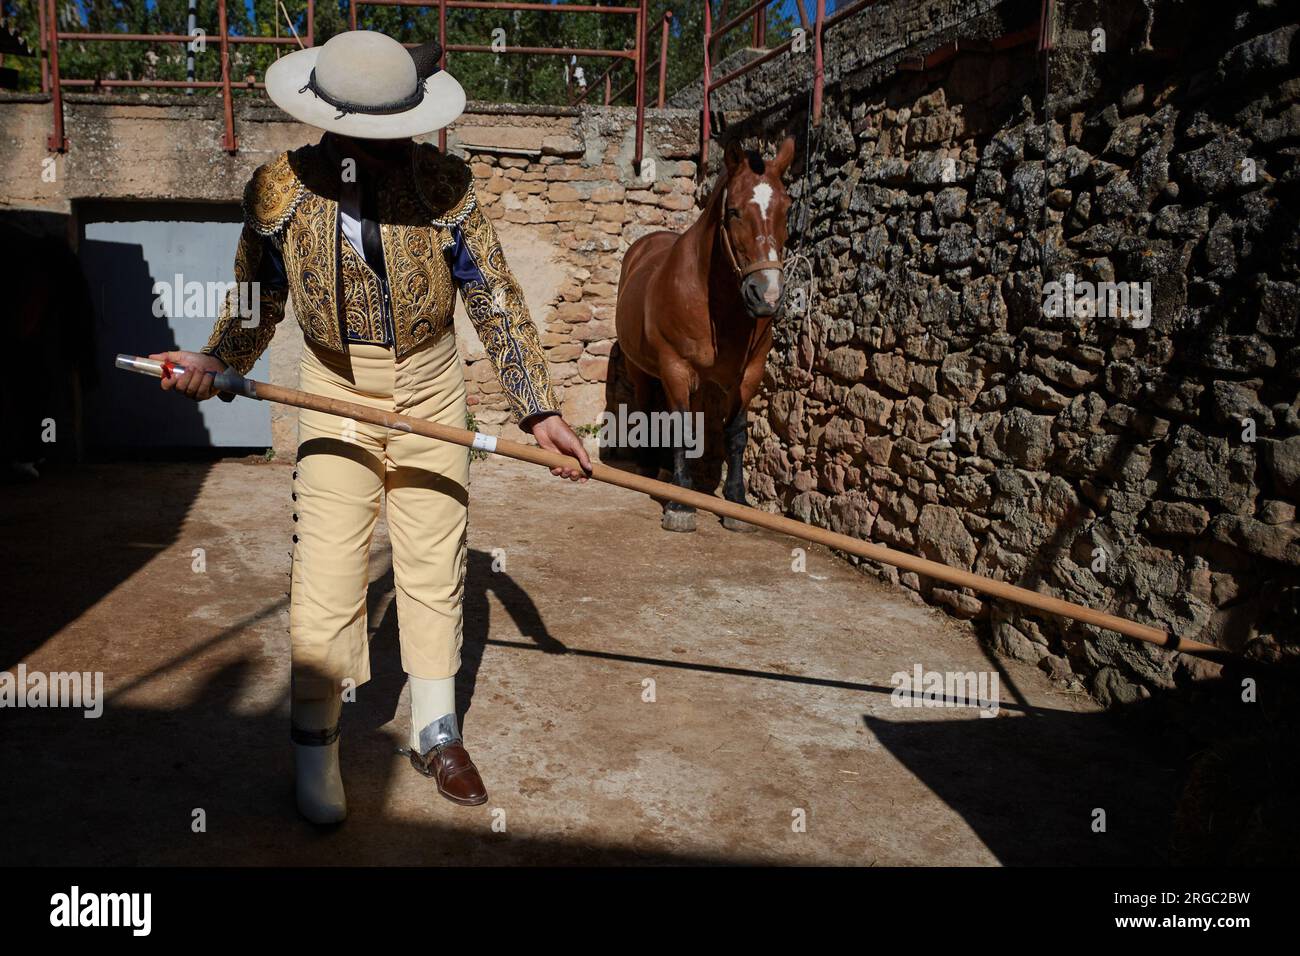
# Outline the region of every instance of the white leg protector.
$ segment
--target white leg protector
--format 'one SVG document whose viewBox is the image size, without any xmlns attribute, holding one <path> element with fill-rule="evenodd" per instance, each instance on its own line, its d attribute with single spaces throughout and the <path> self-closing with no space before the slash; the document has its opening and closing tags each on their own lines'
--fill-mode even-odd
<svg viewBox="0 0 1300 956">
<path fill-rule="evenodd" d="M 347 815 L 346 799 L 340 771 L 338 729 L 342 703 L 339 697 L 333 696 L 322 700 L 292 700 L 291 718 L 293 726 L 297 806 L 301 814 L 312 823 L 323 825 L 341 822 Z"/>
<path fill-rule="evenodd" d="M 457 726 L 455 700 L 455 678 L 427 679 L 408 676 L 411 702 L 410 748 L 423 755 L 445 739 L 460 738 Z"/>
</svg>

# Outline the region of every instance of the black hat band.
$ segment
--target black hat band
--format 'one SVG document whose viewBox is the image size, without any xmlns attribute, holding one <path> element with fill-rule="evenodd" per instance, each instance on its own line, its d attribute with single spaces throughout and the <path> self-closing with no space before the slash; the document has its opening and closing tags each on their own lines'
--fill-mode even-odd
<svg viewBox="0 0 1300 956">
<path fill-rule="evenodd" d="M 297 91 L 301 93 L 309 90 L 320 99 L 339 110 L 338 119 L 348 114 L 357 113 L 372 115 L 389 115 L 408 111 L 421 103 L 425 92 L 425 79 L 439 71 L 438 63 L 442 55 L 442 49 L 438 41 L 430 41 L 409 51 L 417 70 L 417 85 L 412 94 L 398 101 L 376 105 L 370 105 L 355 103 L 332 96 L 318 85 L 314 66 L 307 83 Z"/>
</svg>

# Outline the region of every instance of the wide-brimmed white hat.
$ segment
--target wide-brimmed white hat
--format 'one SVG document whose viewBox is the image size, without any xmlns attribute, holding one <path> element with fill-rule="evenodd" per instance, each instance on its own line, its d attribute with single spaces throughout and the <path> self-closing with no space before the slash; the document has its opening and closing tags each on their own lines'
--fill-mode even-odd
<svg viewBox="0 0 1300 956">
<path fill-rule="evenodd" d="M 282 110 L 304 123 L 345 136 L 372 139 L 401 139 L 425 134 L 445 127 L 462 114 L 466 100 L 463 88 L 451 75 L 437 67 L 442 50 L 435 40 L 409 51 L 396 40 L 376 31 L 349 31 L 334 36 L 321 46 L 299 50 L 277 60 L 266 72 L 265 82 L 268 95 Z"/>
</svg>

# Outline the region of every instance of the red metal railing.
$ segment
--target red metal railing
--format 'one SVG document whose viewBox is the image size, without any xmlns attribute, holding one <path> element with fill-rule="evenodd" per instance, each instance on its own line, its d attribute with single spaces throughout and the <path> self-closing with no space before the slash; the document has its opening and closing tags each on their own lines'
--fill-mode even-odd
<svg viewBox="0 0 1300 956">
<path fill-rule="evenodd" d="M 634 64 L 634 78 L 617 93 L 612 93 L 610 70 L 601 78 L 605 83 L 607 104 L 633 89 L 636 114 L 635 166 L 639 174 L 643 153 L 648 59 L 647 0 L 633 0 L 633 5 L 519 2 L 499 0 L 349 0 L 349 24 L 356 29 L 358 8 L 365 5 L 434 8 L 438 10 L 439 38 L 443 51 L 441 66 L 446 69 L 448 54 L 471 52 L 604 57 Z M 42 90 L 51 92 L 53 126 L 48 148 L 61 152 L 68 149 L 64 123 L 63 90 L 67 87 L 221 89 L 223 104 L 223 148 L 233 154 L 239 147 L 234 128 L 233 90 L 262 88 L 265 84 L 252 80 L 235 83 L 230 76 L 230 47 L 235 44 L 314 45 L 315 0 L 307 0 L 306 37 L 271 37 L 230 35 L 226 0 L 217 0 L 221 72 L 220 80 L 129 80 L 64 78 L 60 72 L 58 54 L 60 41 L 191 43 L 196 37 L 186 34 L 142 34 L 60 31 L 57 25 L 56 0 L 38 0 L 42 50 Z M 466 9 L 621 15 L 636 17 L 636 41 L 631 50 L 508 46 L 498 49 L 488 45 L 448 43 L 446 17 L 447 9 Z M 666 13 L 662 20 L 659 57 L 658 105 L 662 107 L 665 96 L 667 44 L 672 13 Z M 445 149 L 446 133 L 440 132 L 439 143 Z M 585 93 L 574 105 L 586 99 Z"/>
<path fill-rule="evenodd" d="M 197 39 L 195 34 L 151 34 L 68 32 L 58 30 L 56 0 L 39 0 L 41 15 L 42 43 L 48 57 L 48 71 L 42 67 L 42 88 L 46 90 L 46 73 L 53 110 L 53 129 L 48 141 L 49 150 L 64 152 L 69 148 L 64 126 L 63 88 L 85 87 L 102 88 L 218 88 L 222 89 L 224 126 L 222 144 L 226 151 L 234 153 L 239 146 L 234 130 L 232 91 L 234 87 L 230 75 L 230 48 L 231 44 L 312 45 L 314 40 L 314 0 L 307 0 L 306 38 L 290 37 L 233 36 L 228 33 L 227 0 L 217 0 L 221 65 L 220 81 L 170 80 L 74 79 L 61 77 L 58 55 L 59 41 L 132 42 L 173 42 L 188 44 Z M 256 82 L 239 83 L 241 88 L 261 88 L 263 84 Z"/>
<path fill-rule="evenodd" d="M 706 166 L 711 127 L 710 93 L 771 61 L 791 49 L 795 39 L 794 35 L 778 46 L 770 49 L 717 80 L 712 79 L 712 57 L 716 46 L 723 36 L 752 17 L 754 22 L 753 33 L 755 48 L 762 48 L 765 42 L 766 8 L 775 0 L 758 0 L 715 31 L 712 26 L 711 2 L 705 1 L 703 93 L 700 170 Z M 879 0 L 856 0 L 827 17 L 825 0 L 815 0 L 816 6 L 813 21 L 813 94 L 812 121 L 814 126 L 820 125 L 824 88 L 824 32 Z M 802 28 L 807 33 L 809 21 L 803 0 L 794 0 Z M 721 10 L 726 10 L 726 0 Z"/>
<path fill-rule="evenodd" d="M 900 71 L 925 72 L 943 64 L 962 52 L 995 53 L 1041 41 L 1043 27 L 1039 21 L 1022 30 L 987 39 L 952 40 L 937 47 L 927 54 L 900 60 L 897 67 Z"/>
<path fill-rule="evenodd" d="M 575 106 L 587 100 L 591 92 L 598 85 L 604 85 L 604 105 L 609 105 L 635 87 L 635 77 L 616 92 L 612 91 L 612 73 L 625 61 L 617 61 L 608 68 L 591 84 L 585 87 L 581 93 L 571 98 L 570 105 Z M 658 63 L 658 86 L 657 107 L 663 108 L 666 96 L 667 64 L 667 51 L 673 12 L 667 9 L 661 17 L 661 30 Z M 654 62 L 647 56 L 643 67 L 647 72 Z"/>
<path fill-rule="evenodd" d="M 358 8 L 365 6 L 379 6 L 437 8 L 439 12 L 439 41 L 444 51 L 440 66 L 446 70 L 448 54 L 466 52 L 481 53 L 604 57 L 616 59 L 610 70 L 624 59 L 633 63 L 635 72 L 632 84 L 635 88 L 636 130 L 634 165 L 639 174 L 643 155 L 646 94 L 647 0 L 636 0 L 635 6 L 613 6 L 606 4 L 511 2 L 504 0 L 349 0 L 349 27 L 356 30 Z M 494 46 L 490 45 L 449 43 L 446 34 L 446 13 L 448 9 L 494 10 L 507 12 L 528 11 L 551 13 L 583 13 L 636 16 L 636 41 L 632 49 L 623 50 L 557 47 Z M 446 148 L 446 133 L 444 129 L 439 134 L 439 147 Z M 597 81 L 609 84 L 610 69 Z M 666 39 L 661 48 L 661 62 L 665 55 Z M 661 80 L 660 101 L 662 106 L 663 93 Z M 625 86 L 613 99 L 627 91 Z"/>
<path fill-rule="evenodd" d="M 761 50 L 766 44 L 766 9 L 776 0 L 758 0 L 715 29 L 713 23 L 711 0 L 705 0 L 704 23 L 703 106 L 701 114 L 701 147 L 699 167 L 702 175 L 707 165 L 712 123 L 711 93 L 743 76 L 792 49 L 796 34 L 715 81 L 712 75 L 712 62 L 720 42 L 726 34 L 752 20 L 752 46 Z M 813 28 L 813 126 L 820 123 L 824 80 L 823 33 L 828 26 L 876 1 L 862 0 L 827 18 L 825 11 L 825 0 L 816 0 Z M 808 16 L 802 0 L 794 0 L 804 34 L 808 29 Z M 723 0 L 720 15 L 725 16 L 727 1 Z"/>
<path fill-rule="evenodd" d="M 711 131 L 710 93 L 778 57 L 793 46 L 794 36 L 717 80 L 712 79 L 712 58 L 723 35 L 753 18 L 754 48 L 763 48 L 767 7 L 775 0 L 758 0 L 715 30 L 712 25 L 712 0 L 705 0 L 704 23 L 703 107 L 701 114 L 701 149 L 699 167 L 702 176 L 707 163 Z M 945 62 L 960 51 L 997 52 L 1024 45 L 1037 39 L 1039 52 L 1050 49 L 1050 17 L 1054 0 L 1043 0 L 1043 11 L 1038 22 L 1022 30 L 1009 33 L 991 40 L 952 41 L 937 48 L 926 55 L 900 61 L 897 69 L 925 71 Z M 828 17 L 825 12 L 826 0 L 817 0 L 813 27 L 813 82 L 812 125 L 820 125 L 822 113 L 824 88 L 824 33 L 880 0 L 858 0 L 843 7 Z M 809 26 L 803 0 L 794 0 L 804 32 Z M 721 16 L 725 16 L 728 0 L 722 0 Z"/>
</svg>

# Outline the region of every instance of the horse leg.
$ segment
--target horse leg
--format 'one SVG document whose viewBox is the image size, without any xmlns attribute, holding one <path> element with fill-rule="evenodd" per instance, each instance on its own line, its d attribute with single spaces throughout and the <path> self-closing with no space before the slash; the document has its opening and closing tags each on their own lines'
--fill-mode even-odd
<svg viewBox="0 0 1300 956">
<path fill-rule="evenodd" d="M 665 530 L 677 532 L 694 532 L 696 528 L 696 508 L 670 501 L 665 504 L 660 526 Z M 673 461 L 672 484 L 689 490 L 693 487 L 684 447 L 673 448 Z"/>
<path fill-rule="evenodd" d="M 723 490 L 725 499 L 738 504 L 747 505 L 743 468 L 743 457 L 748 438 L 747 404 L 740 404 L 724 428 L 727 473 Z M 723 516 L 721 524 L 729 530 L 743 532 L 752 532 L 757 530 L 755 526 L 731 517 Z"/>
<path fill-rule="evenodd" d="M 747 408 L 760 385 L 770 341 L 770 331 L 759 348 L 750 356 L 738 387 L 736 406 L 724 429 L 726 451 L 727 475 L 724 487 L 724 496 L 726 500 L 747 506 L 744 477 L 743 458 L 748 439 L 748 427 Z M 743 532 L 754 532 L 756 527 L 740 520 L 724 517 L 721 524 L 729 530 Z"/>
<path fill-rule="evenodd" d="M 629 360 L 624 355 L 624 365 L 633 388 L 635 408 L 632 410 L 641 412 L 648 416 L 653 414 L 656 380 Z M 632 449 L 632 456 L 640 473 L 656 478 L 661 465 L 660 450 L 648 446 Z"/>
<path fill-rule="evenodd" d="M 683 361 L 665 368 L 663 383 L 667 399 L 668 410 L 676 416 L 681 416 L 683 431 L 691 413 L 694 373 Z M 665 505 L 660 525 L 663 529 L 676 532 L 694 532 L 696 528 L 696 508 L 669 501 Z M 693 485 L 685 446 L 681 443 L 672 448 L 672 484 L 685 489 L 692 489 Z"/>
</svg>

